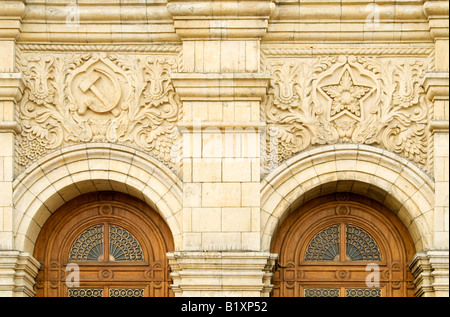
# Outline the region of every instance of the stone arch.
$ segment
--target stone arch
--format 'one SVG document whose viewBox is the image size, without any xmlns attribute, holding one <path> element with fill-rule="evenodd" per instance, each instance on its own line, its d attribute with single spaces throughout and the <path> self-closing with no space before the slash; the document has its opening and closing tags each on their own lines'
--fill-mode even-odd
<svg viewBox="0 0 450 317">
<path fill-rule="evenodd" d="M 159 213 L 166 222 L 172 232 L 176 250 L 181 244 L 181 227 L 179 220 L 182 208 L 182 188 L 180 179 L 166 166 L 152 157 L 140 151 L 125 146 L 101 143 L 89 143 L 76 145 L 58 150 L 41 158 L 28 167 L 16 179 L 13 184 L 15 248 L 32 254 L 37 237 L 43 225 L 53 212 L 70 200 L 82 194 L 97 191 L 116 191 L 131 195 L 142 200 Z"/>
<path fill-rule="evenodd" d="M 262 250 L 269 250 L 271 242 L 281 224 L 291 212 L 295 211 L 299 206 L 317 197 L 336 192 L 349 192 L 362 195 L 371 198 L 387 207 L 402 221 L 412 237 L 417 251 L 429 249 L 432 245 L 434 198 L 434 182 L 430 177 L 411 162 L 388 151 L 370 146 L 362 145 L 339 144 L 325 146 L 306 151 L 285 161 L 276 169 L 265 177 L 261 185 L 261 242 Z"/>
</svg>

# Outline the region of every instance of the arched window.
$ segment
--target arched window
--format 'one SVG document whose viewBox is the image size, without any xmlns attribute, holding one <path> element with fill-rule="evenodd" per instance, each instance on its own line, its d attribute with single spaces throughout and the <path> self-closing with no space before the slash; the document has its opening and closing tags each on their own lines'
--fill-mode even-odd
<svg viewBox="0 0 450 317">
<path fill-rule="evenodd" d="M 104 262 L 110 261 L 114 262 L 119 261 L 144 261 L 143 252 L 139 243 L 131 233 L 122 227 L 113 225 L 106 224 L 104 225 L 97 225 L 88 229 L 79 236 L 71 247 L 69 258 L 70 261 L 91 261 Z M 108 245 L 108 248 L 103 247 Z"/>
<path fill-rule="evenodd" d="M 308 245 L 304 258 L 305 261 L 380 261 L 381 257 L 379 249 L 377 244 L 371 236 L 365 231 L 358 227 L 342 223 L 327 227 L 316 234 Z M 341 244 L 342 239 L 343 240 L 342 247 Z"/>
</svg>

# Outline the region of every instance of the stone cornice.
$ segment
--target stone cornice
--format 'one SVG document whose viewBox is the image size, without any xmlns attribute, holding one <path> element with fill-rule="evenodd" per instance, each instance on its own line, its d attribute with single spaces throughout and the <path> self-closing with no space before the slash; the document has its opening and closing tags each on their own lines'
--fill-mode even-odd
<svg viewBox="0 0 450 317">
<path fill-rule="evenodd" d="M 268 19 L 275 6 L 273 2 L 269 0 L 247 0 L 243 1 L 231 0 L 207 1 L 192 1 L 168 0 L 167 8 L 174 20 L 174 27 L 177 33 L 182 39 L 197 40 L 207 39 L 212 40 L 260 38 L 265 35 L 268 25 Z"/>
<path fill-rule="evenodd" d="M 448 133 L 449 129 L 449 121 L 447 120 L 434 120 L 430 122 L 430 130 L 435 132 L 439 131 Z"/>
<path fill-rule="evenodd" d="M 23 15 L 25 11 L 25 5 L 22 0 L 18 0 L 16 1 L 1 1 L 0 4 L 0 40 L 11 39 L 15 40 L 19 37 L 21 29 L 21 23 Z"/>
<path fill-rule="evenodd" d="M 110 52 L 133 53 L 175 53 L 177 54 L 181 52 L 182 48 L 181 44 L 158 44 L 134 45 L 128 44 L 130 45 L 123 44 L 119 45 L 103 44 L 105 45 L 97 44 L 28 44 L 17 44 L 17 46 L 22 52 L 33 51 L 62 52 Z"/>
<path fill-rule="evenodd" d="M 339 55 L 361 55 L 384 56 L 426 56 L 431 54 L 435 48 L 433 43 L 422 45 L 380 45 L 369 45 L 371 44 L 356 46 L 342 46 L 344 45 L 334 46 L 329 45 L 323 46 L 309 46 L 300 47 L 297 45 L 282 44 L 278 45 L 270 43 L 267 44 L 263 42 L 261 45 L 261 52 L 266 56 L 288 57 L 297 56 L 302 56 Z"/>
<path fill-rule="evenodd" d="M 427 72 L 425 75 L 423 85 L 428 98 L 431 100 L 438 99 L 444 99 L 449 100 L 449 71 L 435 71 L 433 72 Z"/>
<path fill-rule="evenodd" d="M 416 296 L 431 296 L 426 293 L 430 293 L 433 297 L 435 291 L 443 291 L 448 293 L 448 280 L 449 258 L 449 250 L 430 250 L 419 252 L 415 255 L 408 265 L 411 270 L 411 272 L 415 278 L 416 292 L 415 290 Z"/>
<path fill-rule="evenodd" d="M 430 32 L 431 36 L 435 39 L 441 39 L 439 38 L 448 39 L 449 37 L 449 2 L 446 0 L 435 0 L 431 1 L 426 1 L 424 4 L 424 11 L 429 20 Z"/>
<path fill-rule="evenodd" d="M 3 132 L 12 132 L 17 134 L 20 133 L 21 129 L 20 125 L 16 122 L 1 122 L 0 120 L 0 131 Z"/>
<path fill-rule="evenodd" d="M 431 42 L 435 36 L 442 36 L 441 32 L 448 34 L 448 20 L 446 26 L 444 19 L 435 14 L 443 1 L 426 1 L 425 5 L 420 0 L 400 1 L 377 1 L 376 11 L 369 11 L 374 1 L 309 1 L 231 0 L 203 1 L 159 0 L 143 2 L 130 0 L 124 5 L 119 0 L 106 3 L 83 0 L 77 1 L 78 19 L 77 23 L 71 25 L 66 23 L 71 13 L 66 1 L 53 1 L 33 0 L 27 2 L 22 20 L 16 20 L 16 26 L 9 24 L 15 31 L 8 29 L 9 36 L 18 36 L 20 30 L 19 43 L 115 44 L 126 43 L 179 43 L 180 39 L 199 40 L 210 40 L 262 38 L 266 42 L 339 42 L 402 42 L 406 43 Z M 20 4 L 15 11 L 11 9 L 7 12 L 20 13 L 19 7 L 24 8 L 22 1 L 12 1 Z"/>
<path fill-rule="evenodd" d="M 266 252 L 231 252 L 212 251 L 206 252 L 198 252 L 194 251 L 184 252 L 172 252 L 167 254 L 173 280 L 172 287 L 175 293 L 203 291 L 208 290 L 210 291 L 231 290 L 262 292 L 267 297 L 273 287 L 270 283 L 270 279 L 277 255 Z M 199 283 L 192 283 L 193 280 L 202 281 Z"/>
<path fill-rule="evenodd" d="M 259 101 L 265 96 L 269 84 L 270 76 L 267 74 L 243 73 L 172 73 L 171 78 L 172 82 L 181 100 L 194 100 L 199 101 L 203 100 L 207 101 L 218 100 L 222 101 L 231 100 L 255 100 Z"/>
<path fill-rule="evenodd" d="M 17 294 L 29 296 L 34 296 L 35 292 L 33 288 L 35 283 L 35 279 L 41 264 L 29 254 L 13 250 L 0 250 L 0 266 L 3 270 L 3 272 L 10 272 L 6 274 L 3 273 L 2 277 L 6 283 L 2 283 L 2 287 L 7 289 L 9 288 Z"/>
<path fill-rule="evenodd" d="M 24 90 L 25 84 L 23 77 L 21 73 L 0 73 L 0 101 L 12 101 L 16 102 L 20 100 L 22 96 Z"/>
</svg>

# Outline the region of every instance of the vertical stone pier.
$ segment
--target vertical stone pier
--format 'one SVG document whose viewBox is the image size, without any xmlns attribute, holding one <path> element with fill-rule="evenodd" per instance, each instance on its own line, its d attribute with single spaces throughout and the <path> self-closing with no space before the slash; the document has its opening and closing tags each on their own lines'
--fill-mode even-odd
<svg viewBox="0 0 450 317">
<path fill-rule="evenodd" d="M 265 95 L 269 82 L 269 75 L 260 72 L 260 40 L 266 32 L 269 16 L 275 5 L 270 1 L 168 1 L 167 9 L 173 17 L 175 30 L 183 44 L 183 64 L 182 71 L 171 75 L 172 81 L 183 103 L 183 120 L 178 124 L 183 137 L 183 250 L 175 252 L 169 256 L 174 284 L 173 289 L 177 296 L 267 296 L 270 291 L 270 272 L 274 259 L 268 252 L 260 252 L 260 134 L 264 126 L 260 119 L 260 102 Z"/>
</svg>

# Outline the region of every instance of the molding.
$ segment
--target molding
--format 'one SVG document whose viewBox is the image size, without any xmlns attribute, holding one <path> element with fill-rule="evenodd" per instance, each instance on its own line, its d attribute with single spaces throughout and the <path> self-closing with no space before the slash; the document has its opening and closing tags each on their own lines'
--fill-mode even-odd
<svg viewBox="0 0 450 317">
<path fill-rule="evenodd" d="M 447 132 L 448 134 L 449 128 L 449 121 L 447 120 L 434 120 L 430 122 L 430 130 L 436 132 Z"/>
<path fill-rule="evenodd" d="M 216 251 L 211 251 L 205 252 L 201 251 L 179 252 L 171 252 L 167 254 L 173 282 L 171 286 L 176 296 L 195 296 L 206 291 L 221 294 L 225 291 L 231 291 L 233 295 L 240 291 L 242 296 L 269 296 L 271 290 L 273 286 L 271 283 L 272 271 L 277 255 L 266 252 L 228 251 L 224 252 Z"/>
<path fill-rule="evenodd" d="M 22 0 L 17 1 L 0 1 L 0 10 L 1 14 L 0 19 L 0 39 L 12 40 L 16 40 L 19 36 L 21 31 L 21 24 L 22 18 L 25 12 L 25 5 Z"/>
<path fill-rule="evenodd" d="M 17 134 L 19 134 L 21 131 L 21 126 L 16 122 L 0 122 L 0 133 L 9 132 L 13 132 Z"/>
<path fill-rule="evenodd" d="M 411 47 L 411 45 L 404 47 L 380 47 L 379 45 L 375 47 L 325 47 L 277 47 L 271 44 L 270 47 L 264 47 L 264 42 L 263 41 L 261 51 L 266 56 L 288 57 L 293 56 L 303 56 L 330 55 L 378 55 L 384 57 L 388 55 L 413 56 L 413 55 L 426 56 L 434 52 L 434 46 L 422 47 Z"/>
<path fill-rule="evenodd" d="M 95 52 L 93 51 L 110 52 L 135 53 L 179 53 L 183 50 L 181 44 L 177 44 L 169 45 L 165 44 L 157 45 L 159 44 L 141 45 L 112 45 L 104 44 L 106 45 L 98 44 L 87 45 L 79 44 L 34 44 L 20 43 L 16 45 L 22 52 L 35 51 L 66 52 Z"/>
<path fill-rule="evenodd" d="M 428 250 L 419 252 L 413 257 L 408 265 L 415 279 L 415 284 L 416 288 L 415 292 L 416 296 L 431 297 L 443 296 L 448 297 L 449 295 L 449 270 L 449 250 Z"/>
<path fill-rule="evenodd" d="M 229 100 L 253 100 L 260 101 L 266 95 L 271 75 L 263 73 L 258 74 L 252 73 L 171 73 L 171 80 L 181 100 L 210 101 L 218 100 L 222 101 Z"/>
<path fill-rule="evenodd" d="M 17 297 L 31 297 L 35 295 L 34 289 L 35 279 L 41 264 L 29 254 L 14 250 L 0 250 L 0 275 L 2 278 L 2 283 L 0 287 L 0 293 L 5 292 L 9 293 L 10 296 Z"/>
<path fill-rule="evenodd" d="M 167 9 L 174 19 L 174 27 L 176 32 L 182 39 L 197 40 L 205 40 L 254 39 L 263 37 L 267 31 L 269 17 L 276 5 L 270 0 L 255 0 L 239 1 L 235 0 L 203 1 L 192 1 L 168 0 Z"/>
<path fill-rule="evenodd" d="M 176 249 L 181 245 L 181 225 L 179 221 L 183 203 L 182 184 L 180 178 L 166 166 L 147 153 L 125 146 L 115 144 L 90 142 L 85 144 L 75 145 L 56 150 L 38 159 L 28 166 L 13 182 L 13 204 L 15 208 L 16 224 L 14 228 L 15 240 L 15 246 L 19 249 L 32 254 L 37 237 L 35 230 L 39 229 L 52 213 L 66 202 L 80 195 L 79 184 L 83 184 L 83 193 L 92 191 L 113 190 L 131 195 L 142 200 L 161 215 L 168 225 L 173 235 Z M 48 183 L 48 179 L 52 179 L 57 173 L 58 183 Z M 78 178 L 72 179 L 73 174 L 69 173 L 72 169 L 77 170 Z"/>
<path fill-rule="evenodd" d="M 446 0 L 443 1 L 439 0 L 435 1 L 425 1 L 423 8 L 425 14 L 428 18 L 430 29 L 430 33 L 433 39 L 449 39 L 449 2 Z"/>
<path fill-rule="evenodd" d="M 211 128 L 222 130 L 237 128 L 247 128 L 262 129 L 266 128 L 266 122 L 250 122 L 252 121 L 244 122 L 223 122 L 225 121 L 209 122 L 200 121 L 198 122 L 182 122 L 176 123 L 180 133 L 189 132 L 202 132 L 204 129 Z"/>
<path fill-rule="evenodd" d="M 21 99 L 25 86 L 25 81 L 21 73 L 0 73 L 0 101 L 12 101 L 17 102 Z"/>
<path fill-rule="evenodd" d="M 13 1 L 7 1 L 3 0 L 0 4 L 0 10 L 2 13 L 2 17 L 22 17 L 25 12 L 25 5 L 23 0 Z"/>
<path fill-rule="evenodd" d="M 369 197 L 384 205 L 397 215 L 409 230 L 418 250 L 432 246 L 431 235 L 432 230 L 424 215 L 434 210 L 434 180 L 410 161 L 386 150 L 367 145 L 345 144 L 337 144 L 323 146 L 304 151 L 283 162 L 261 181 L 261 212 L 265 215 L 260 219 L 265 219 L 261 226 L 262 250 L 270 250 L 270 244 L 274 233 L 283 219 L 302 204 L 323 194 L 329 184 L 338 184 L 333 189 L 339 188 L 339 184 L 344 184 L 343 190 Z M 408 189 L 403 188 L 403 180 L 408 181 Z M 348 183 L 353 186 L 347 187 Z M 356 184 L 367 184 L 362 186 Z"/>
<path fill-rule="evenodd" d="M 449 71 L 432 71 L 426 73 L 424 78 L 423 85 L 428 98 L 431 100 L 439 99 L 443 99 L 448 100 L 449 98 Z"/>
<path fill-rule="evenodd" d="M 254 0 L 183 1 L 179 0 L 153 1 L 149 4 L 144 4 L 140 1 L 128 1 L 125 6 L 118 0 L 105 4 L 98 1 L 77 1 L 79 15 L 77 25 L 67 25 L 66 21 L 71 13 L 67 1 L 27 1 L 22 26 L 19 22 L 13 29 L 1 29 L 8 33 L 8 37 L 20 35 L 20 41 L 38 43 L 62 42 L 105 43 L 121 43 L 178 42 L 182 39 L 197 40 L 263 39 L 272 42 L 283 41 L 296 42 L 301 41 L 316 42 L 340 42 L 345 41 L 354 43 L 367 42 L 432 42 L 436 32 L 448 32 L 448 26 L 442 18 L 427 17 L 424 12 L 423 1 L 414 0 L 408 1 L 377 1 L 377 24 L 366 23 L 373 13 L 370 6 L 374 4 L 372 0 L 367 0 L 360 2 L 349 1 L 345 3 L 338 1 L 288 1 Z M 427 1 L 430 13 L 437 10 Z M 122 24 L 121 20 L 126 20 L 128 24 Z"/>
</svg>

